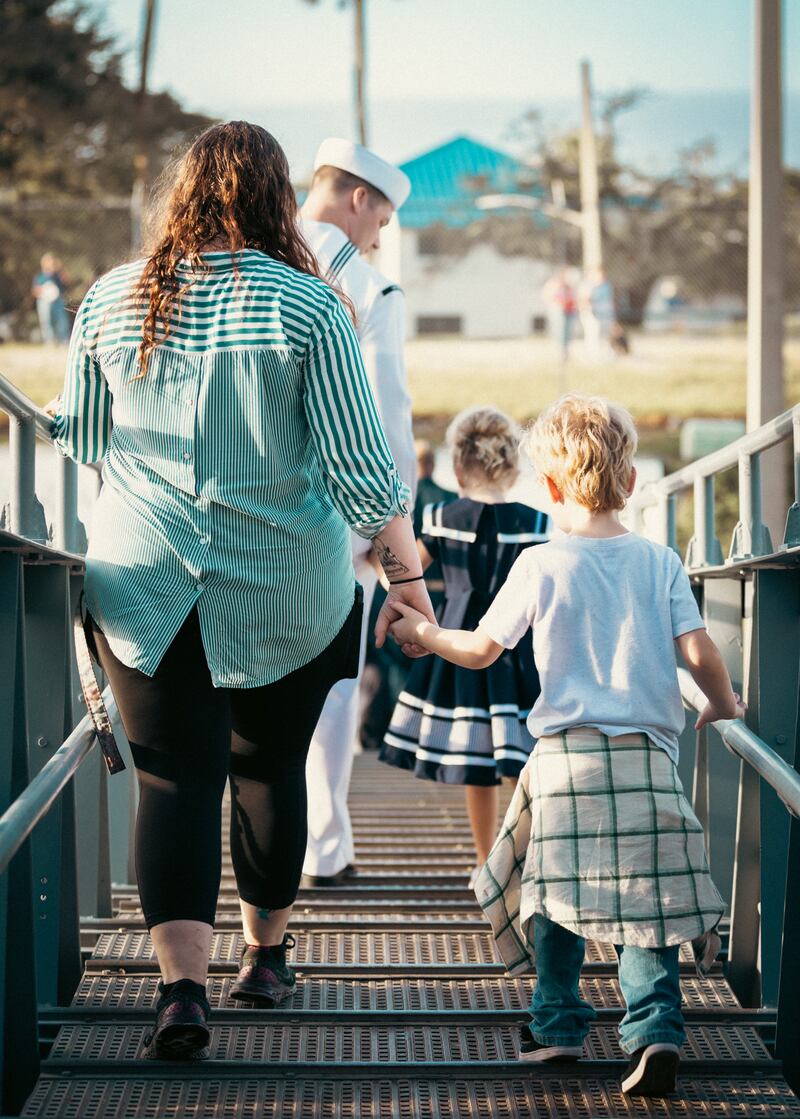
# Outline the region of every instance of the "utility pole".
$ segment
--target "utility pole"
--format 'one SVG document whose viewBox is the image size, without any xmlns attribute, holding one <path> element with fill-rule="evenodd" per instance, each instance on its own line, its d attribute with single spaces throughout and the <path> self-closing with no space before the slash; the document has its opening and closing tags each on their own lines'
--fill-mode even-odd
<svg viewBox="0 0 800 1119">
<path fill-rule="evenodd" d="M 783 182 L 781 124 L 781 0 L 754 0 L 754 40 L 751 103 L 748 235 L 747 376 L 747 429 L 755 429 L 785 409 L 783 362 L 783 272 L 782 249 L 783 223 Z M 764 521 L 779 545 L 788 505 L 785 449 L 778 448 L 764 455 L 762 473 Z"/>
<path fill-rule="evenodd" d="M 366 0 L 353 0 L 354 20 L 354 93 L 357 129 L 359 141 L 362 145 L 367 146 L 368 142 L 366 94 Z"/>
<path fill-rule="evenodd" d="M 599 185 L 596 140 L 593 123 L 590 65 L 585 59 L 581 64 L 582 121 L 580 135 L 580 181 L 583 272 L 585 277 L 592 277 L 602 265 L 602 244 L 599 199 Z"/>
<path fill-rule="evenodd" d="M 140 48 L 140 73 L 135 102 L 135 128 L 136 144 L 133 163 L 134 171 L 131 195 L 131 252 L 135 255 L 140 252 L 142 245 L 142 226 L 148 175 L 148 161 L 145 129 L 146 125 L 145 114 L 147 79 L 156 9 L 156 0 L 145 0 L 143 18 L 143 27 Z"/>
</svg>

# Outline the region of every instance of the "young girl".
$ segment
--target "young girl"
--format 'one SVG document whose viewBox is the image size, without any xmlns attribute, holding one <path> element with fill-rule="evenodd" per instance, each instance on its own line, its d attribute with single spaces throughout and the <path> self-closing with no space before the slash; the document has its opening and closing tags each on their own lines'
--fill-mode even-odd
<svg viewBox="0 0 800 1119">
<path fill-rule="evenodd" d="M 521 1030 L 520 1057 L 532 1061 L 577 1059 L 595 1011 L 580 997 L 578 985 L 586 936 L 617 946 L 620 981 L 628 1009 L 620 1027 L 621 1046 L 631 1059 L 621 1084 L 626 1093 L 660 1096 L 674 1089 L 680 1046 L 684 1039 L 678 962 L 679 946 L 713 931 L 725 907 L 708 871 L 702 829 L 684 795 L 677 773 L 678 736 L 684 725 L 674 644 L 709 701 L 695 726 L 744 714 L 720 656 L 705 630 L 684 569 L 674 551 L 626 531 L 617 514 L 634 488 L 636 433 L 629 413 L 598 398 L 566 396 L 538 418 L 527 447 L 550 492 L 563 533 L 543 546 L 523 552 L 476 631 L 442 629 L 406 607 L 389 632 L 403 647 L 422 646 L 461 666 L 485 669 L 532 628 L 542 691 L 527 724 L 538 743 L 521 776 L 500 835 L 479 878 L 475 893 L 491 922 L 500 953 L 512 973 L 531 970 L 535 955 L 537 982 L 531 1006 L 532 1023 Z"/>
<path fill-rule="evenodd" d="M 468 811 L 476 848 L 477 866 L 470 884 L 487 858 L 497 830 L 499 779 L 517 778 L 534 745 L 525 721 L 540 689 L 530 642 L 504 651 L 497 662 L 477 673 L 428 656 L 417 662 L 397 703 L 380 754 L 382 760 L 428 779 L 465 786 Z M 473 628 L 483 616 L 521 551 L 546 539 L 547 516 L 531 507 L 507 501 L 507 492 L 518 478 L 519 432 L 512 419 L 496 409 L 487 407 L 465 410 L 451 422 L 447 435 L 459 488 L 459 500 L 426 506 L 418 546 L 424 570 L 437 559 L 444 574 L 444 600 L 437 612 L 443 627 Z"/>
</svg>

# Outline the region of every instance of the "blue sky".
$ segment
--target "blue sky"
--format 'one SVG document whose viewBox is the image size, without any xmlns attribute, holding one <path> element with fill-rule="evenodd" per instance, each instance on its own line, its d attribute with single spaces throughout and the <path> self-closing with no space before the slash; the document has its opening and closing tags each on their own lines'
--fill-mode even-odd
<svg viewBox="0 0 800 1119">
<path fill-rule="evenodd" d="M 577 108 L 578 66 L 582 57 L 591 59 L 595 85 L 601 92 L 645 85 L 653 92 L 649 104 L 631 114 L 625 127 L 641 161 L 668 164 L 676 148 L 717 130 L 725 162 L 741 164 L 746 143 L 746 91 L 749 82 L 753 0 L 491 0 L 368 0 L 369 86 L 373 145 L 398 160 L 459 132 L 472 132 L 489 141 L 501 142 L 509 119 L 527 106 L 539 105 L 554 124 L 567 123 Z M 281 139 L 298 174 L 305 172 L 315 145 L 328 132 L 351 136 L 351 13 L 334 0 L 224 0 L 160 0 L 151 79 L 153 88 L 170 88 L 186 105 L 221 117 L 246 116 L 270 128 Z M 784 72 L 787 91 L 787 135 L 800 132 L 800 0 L 785 2 Z M 95 0 L 93 5 L 124 46 L 135 46 L 140 32 L 142 0 Z"/>
</svg>

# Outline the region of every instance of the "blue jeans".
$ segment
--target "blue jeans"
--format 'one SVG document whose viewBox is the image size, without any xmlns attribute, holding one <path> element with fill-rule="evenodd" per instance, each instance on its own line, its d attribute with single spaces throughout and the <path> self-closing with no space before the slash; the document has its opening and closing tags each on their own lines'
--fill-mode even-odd
<svg viewBox="0 0 800 1119">
<path fill-rule="evenodd" d="M 536 960 L 537 981 L 530 1007 L 532 1017 L 531 1030 L 538 1044 L 579 1046 L 583 1042 L 597 1013 L 579 994 L 579 982 L 586 940 L 538 914 L 534 918 L 534 944 Z M 680 1047 L 685 1039 L 679 979 L 679 946 L 649 949 L 630 946 L 617 946 L 620 985 L 628 1009 L 619 1027 L 621 1048 L 629 1055 L 643 1046 L 658 1042 L 675 1044 Z"/>
</svg>

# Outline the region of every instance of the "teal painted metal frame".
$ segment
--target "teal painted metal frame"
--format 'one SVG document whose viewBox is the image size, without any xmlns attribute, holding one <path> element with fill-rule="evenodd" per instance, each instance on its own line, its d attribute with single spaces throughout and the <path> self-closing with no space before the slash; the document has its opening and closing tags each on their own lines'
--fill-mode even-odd
<svg viewBox="0 0 800 1119">
<path fill-rule="evenodd" d="M 730 790 L 730 763 L 715 752 L 716 730 L 740 762 L 737 789 L 736 837 L 733 855 L 729 980 L 744 1005 L 776 1008 L 775 1054 L 783 1059 L 788 1082 L 800 1092 L 800 1024 L 796 1010 L 800 999 L 800 880 L 800 654 L 800 404 L 738 440 L 643 489 L 631 505 L 636 527 L 642 529 L 646 508 L 657 508 L 657 536 L 677 551 L 675 508 L 680 493 L 694 491 L 694 531 L 684 561 L 705 604 L 706 621 L 713 636 L 737 634 L 742 654 L 728 667 L 748 702 L 747 724 L 736 722 L 696 736 L 694 790 L 697 809 L 707 828 L 711 864 L 730 840 L 719 831 L 729 825 L 714 810 L 717 785 Z M 761 459 L 763 452 L 791 438 L 793 447 L 794 493 L 781 544 L 776 549 L 762 520 Z M 714 475 L 738 466 L 739 514 L 726 561 L 716 534 L 714 508 Z M 696 705 L 701 699 L 684 676 L 684 697 Z M 723 654 L 730 663 L 730 645 L 722 644 Z"/>
<path fill-rule="evenodd" d="M 98 758 L 88 717 L 73 731 L 83 711 L 72 647 L 72 615 L 82 584 L 86 535 L 77 515 L 78 466 L 58 455 L 54 460 L 57 477 L 55 517 L 49 532 L 35 489 L 35 439 L 50 442 L 50 418 L 0 376 L 0 407 L 10 418 L 10 493 L 0 521 L 0 641 L 5 652 L 0 667 L 0 974 L 0 1111 L 10 1113 L 20 1110 L 38 1075 L 38 1017 L 40 1007 L 69 1004 L 82 972 L 79 915 L 111 915 L 109 834 L 105 769 L 96 762 L 73 780 L 85 758 Z M 100 473 L 93 471 L 97 493 Z M 83 855 L 79 872 L 78 847 Z"/>
</svg>

